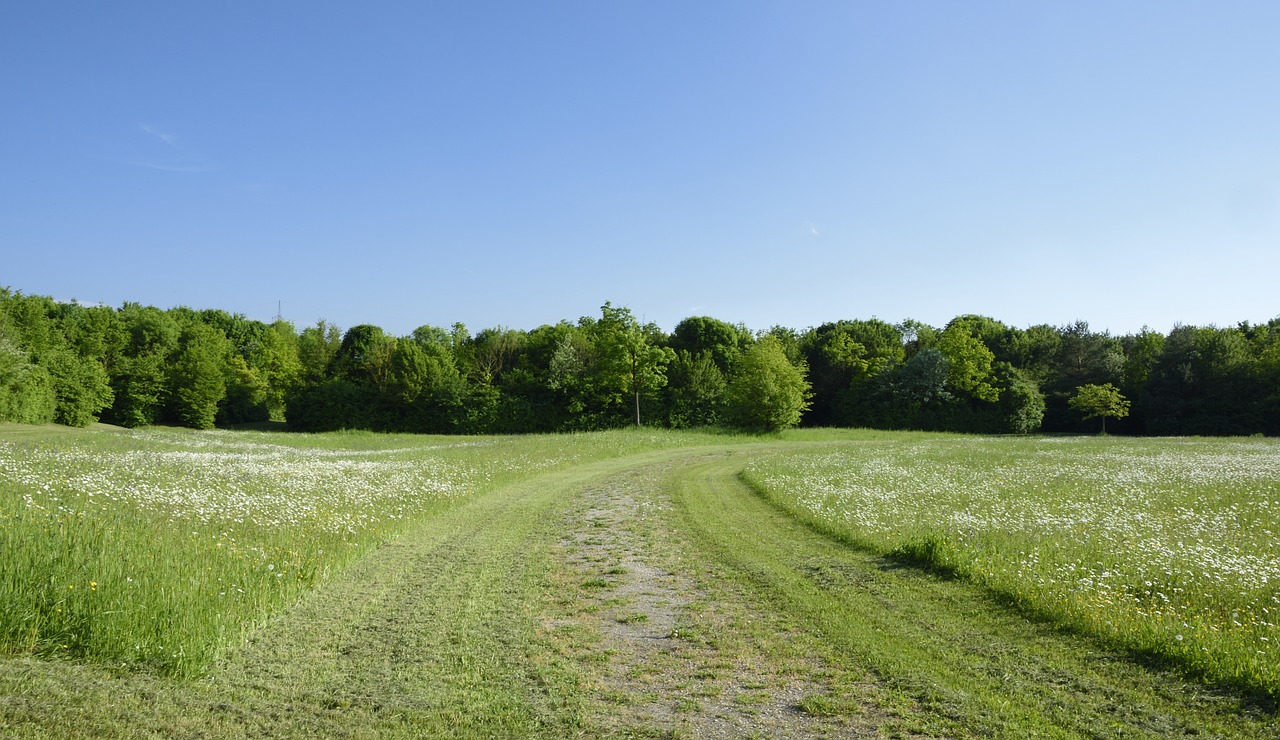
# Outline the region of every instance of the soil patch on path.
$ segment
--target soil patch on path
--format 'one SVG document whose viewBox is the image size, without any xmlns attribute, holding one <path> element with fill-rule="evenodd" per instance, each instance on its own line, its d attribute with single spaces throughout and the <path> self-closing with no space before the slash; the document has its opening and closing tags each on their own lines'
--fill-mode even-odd
<svg viewBox="0 0 1280 740">
<path fill-rule="evenodd" d="M 868 702 L 859 717 L 833 717 L 812 711 L 830 667 L 811 657 L 788 652 L 786 642 L 791 627 L 774 615 L 751 614 L 709 566 L 690 558 L 690 548 L 672 524 L 672 505 L 662 485 L 663 466 L 630 471 L 582 490 L 582 502 L 566 519 L 560 553 L 563 562 L 555 602 L 561 612 L 547 627 L 562 649 L 588 667 L 586 722 L 589 732 L 629 737 L 788 738 L 877 736 L 888 715 L 874 702 Z"/>
</svg>

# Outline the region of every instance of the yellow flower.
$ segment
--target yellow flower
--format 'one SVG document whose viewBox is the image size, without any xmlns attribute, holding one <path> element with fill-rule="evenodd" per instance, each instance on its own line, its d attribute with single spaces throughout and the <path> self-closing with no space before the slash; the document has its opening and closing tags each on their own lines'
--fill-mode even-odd
<svg viewBox="0 0 1280 740">
<path fill-rule="evenodd" d="M 92 591 L 96 591 L 97 587 L 97 585 L 96 581 L 90 581 L 90 586 Z"/>
</svg>

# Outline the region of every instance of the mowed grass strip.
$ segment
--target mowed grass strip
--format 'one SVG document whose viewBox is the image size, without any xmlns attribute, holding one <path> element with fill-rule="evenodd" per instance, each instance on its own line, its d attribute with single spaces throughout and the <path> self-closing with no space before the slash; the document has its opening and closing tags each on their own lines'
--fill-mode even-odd
<svg viewBox="0 0 1280 740">
<path fill-rule="evenodd" d="M 571 493 L 590 480 L 685 452 L 660 451 L 583 464 L 504 487 L 444 513 L 375 550 L 253 632 L 248 641 L 199 680 L 164 679 L 142 674 L 117 675 L 98 667 L 20 658 L 0 664 L 0 734 L 16 737 L 531 737 L 564 738 L 581 733 L 581 697 L 576 667 L 548 644 L 542 632 L 550 575 L 549 554 L 560 537 L 564 509 L 571 504 Z"/>
<path fill-rule="evenodd" d="M 1237 694 L 1215 691 L 1167 672 L 1145 669 L 1124 655 L 1016 615 L 973 584 L 943 577 L 840 543 L 785 515 L 738 478 L 746 458 L 731 458 L 687 468 L 675 487 L 676 501 L 687 527 L 708 557 L 721 562 L 760 611 L 792 615 L 807 626 L 807 647 L 830 662 L 846 661 L 869 670 L 890 689 L 908 695 L 919 710 L 909 730 L 926 735 L 1021 737 L 1085 737 L 1105 735 L 1162 738 L 1180 736 L 1275 737 L 1280 731 L 1275 715 L 1253 709 Z M 808 712 L 840 711 L 840 697 L 818 694 L 805 701 Z"/>
</svg>

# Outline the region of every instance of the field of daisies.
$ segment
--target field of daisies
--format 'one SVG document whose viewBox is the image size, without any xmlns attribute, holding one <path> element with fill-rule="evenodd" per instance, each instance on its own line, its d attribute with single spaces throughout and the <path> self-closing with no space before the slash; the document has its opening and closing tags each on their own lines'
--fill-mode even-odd
<svg viewBox="0 0 1280 740">
<path fill-rule="evenodd" d="M 22 428 L 0 429 L 0 652 L 80 660 L 179 675 L 198 675 L 248 631 L 350 562 L 440 512 L 543 471 L 649 450 L 732 443 L 723 436 L 643 430 L 517 437 L 435 437 L 349 433 L 310 435 L 223 431 Z M 798 432 L 769 442 L 744 459 L 744 479 L 792 515 L 851 544 L 974 581 L 1025 612 L 1134 653 L 1166 660 L 1203 677 L 1280 698 L 1280 441 L 1268 439 L 1135 439 L 1112 437 L 999 437 L 873 432 Z"/>
<path fill-rule="evenodd" d="M 311 435 L 226 431 L 21 428 L 10 424 L 0 434 L 0 652 L 76 659 L 179 675 L 197 675 L 249 629 L 337 569 L 424 519 L 501 485 L 554 468 L 642 450 L 690 443 L 688 438 L 634 431 L 585 435 L 470 438 L 342 433 Z"/>
<path fill-rule="evenodd" d="M 894 434 L 752 460 L 744 479 L 792 514 L 846 541 L 980 583 L 1027 612 L 1135 653 L 1164 659 L 1209 679 L 1280 697 L 1280 457 L 1280 441 L 1268 439 L 1154 439 L 1062 437 L 997 438 Z"/>
</svg>

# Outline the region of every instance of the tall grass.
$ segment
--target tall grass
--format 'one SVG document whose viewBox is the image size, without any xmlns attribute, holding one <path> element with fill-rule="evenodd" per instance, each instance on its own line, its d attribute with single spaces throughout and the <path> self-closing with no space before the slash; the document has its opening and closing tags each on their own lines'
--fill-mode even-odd
<svg viewBox="0 0 1280 740">
<path fill-rule="evenodd" d="M 1125 648 L 1170 659 L 1203 676 L 1280 698 L 1280 442 L 1256 439 L 989 438 L 936 435 L 869 435 L 863 440 L 752 460 L 743 476 L 771 500 L 823 530 L 873 550 L 925 562 L 938 569 L 975 580 L 1027 609 Z"/>
<path fill-rule="evenodd" d="M 367 434 L 287 435 L 253 432 L 98 429 L 73 431 L 0 426 L 0 650 L 95 661 L 186 676 L 198 674 L 251 627 L 348 562 L 435 513 L 502 485 L 549 469 L 645 450 L 726 439 L 635 430 L 586 435 L 462 438 Z"/>
</svg>

